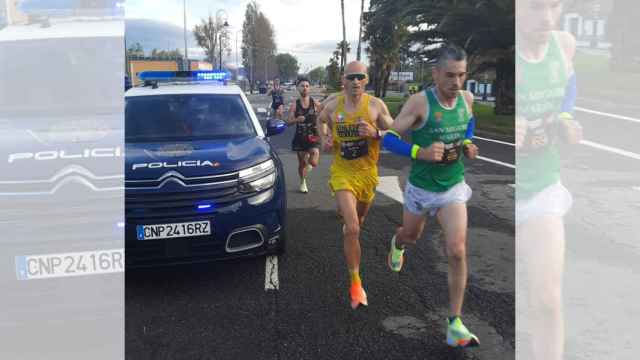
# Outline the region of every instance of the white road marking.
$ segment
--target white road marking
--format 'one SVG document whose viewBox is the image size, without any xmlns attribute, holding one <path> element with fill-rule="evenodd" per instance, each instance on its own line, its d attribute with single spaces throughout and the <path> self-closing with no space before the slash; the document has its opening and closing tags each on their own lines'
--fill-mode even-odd
<svg viewBox="0 0 640 360">
<path fill-rule="evenodd" d="M 514 188 L 515 190 L 515 184 L 508 184 L 508 186 Z"/>
<path fill-rule="evenodd" d="M 257 112 L 260 113 L 264 113 L 268 112 L 266 110 L 266 108 L 260 107 L 258 109 L 257 107 Z"/>
<path fill-rule="evenodd" d="M 515 169 L 515 166 L 511 164 L 488 158 L 481 156 L 477 156 L 478 159 L 482 160 L 496 164 Z"/>
<path fill-rule="evenodd" d="M 279 290 L 278 265 L 278 256 L 266 256 L 265 285 L 265 291 L 270 290 Z"/>
<path fill-rule="evenodd" d="M 627 157 L 638 160 L 640 160 L 640 154 L 638 154 L 628 151 L 608 146 L 586 140 L 582 140 L 580 143 L 583 145 L 592 147 L 597 149 L 606 151 L 610 152 Z"/>
<path fill-rule="evenodd" d="M 487 138 L 476 136 L 473 137 L 475 138 L 486 141 L 502 144 L 511 146 L 515 146 L 515 144 L 513 143 L 506 142 L 498 140 Z"/>
<path fill-rule="evenodd" d="M 392 199 L 404 204 L 403 192 L 400 187 L 399 181 L 397 176 L 381 176 L 379 179 L 379 184 L 375 191 L 377 191 Z"/>
<path fill-rule="evenodd" d="M 640 123 L 640 119 L 619 115 L 603 112 L 584 108 L 580 107 L 574 107 L 575 110 L 583 112 L 588 113 L 605 116 L 618 119 L 629 121 L 637 123 Z"/>
<path fill-rule="evenodd" d="M 640 187 L 633 187 L 634 190 L 640 191 Z"/>
</svg>

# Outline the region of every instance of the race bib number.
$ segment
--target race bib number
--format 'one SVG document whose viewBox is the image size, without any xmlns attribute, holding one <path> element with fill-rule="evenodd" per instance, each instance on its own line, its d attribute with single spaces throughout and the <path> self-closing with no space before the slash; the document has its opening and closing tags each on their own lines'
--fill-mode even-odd
<svg viewBox="0 0 640 360">
<path fill-rule="evenodd" d="M 458 142 L 447 144 L 445 144 L 445 147 L 442 160 L 441 161 L 442 164 L 451 164 L 459 159 L 463 149 L 462 142 L 458 141 Z"/>
<path fill-rule="evenodd" d="M 529 122 L 528 127 L 527 134 L 524 143 L 525 149 L 532 150 L 536 150 L 542 148 L 546 146 L 550 143 L 549 131 L 550 127 L 550 121 L 546 121 L 545 119 L 537 119 L 537 120 Z"/>
<path fill-rule="evenodd" d="M 368 154 L 368 144 L 367 139 L 359 139 L 361 140 L 349 141 L 345 141 L 341 143 L 341 156 L 347 160 L 351 160 L 359 158 L 364 156 Z"/>
</svg>

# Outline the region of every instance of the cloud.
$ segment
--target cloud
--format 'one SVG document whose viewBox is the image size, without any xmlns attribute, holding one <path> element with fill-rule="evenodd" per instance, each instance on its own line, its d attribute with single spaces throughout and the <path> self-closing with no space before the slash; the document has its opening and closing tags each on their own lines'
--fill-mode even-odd
<svg viewBox="0 0 640 360">
<path fill-rule="evenodd" d="M 342 24 L 339 0 L 258 0 L 259 8 L 273 24 L 279 52 L 288 52 L 296 56 L 305 65 L 313 66 L 326 65 L 336 45 L 342 38 Z M 246 7 L 250 0 L 222 0 L 214 2 L 207 0 L 187 0 L 187 9 L 188 25 L 190 29 L 209 13 L 215 14 L 220 9 L 226 10 L 232 34 L 242 29 Z M 126 0 L 126 18 L 141 18 L 167 21 L 182 27 L 183 21 L 183 0 Z M 346 0 L 345 5 L 347 37 L 352 49 L 349 59 L 355 58 L 360 11 L 360 1 Z M 368 1 L 365 1 L 365 10 L 368 9 Z"/>
</svg>

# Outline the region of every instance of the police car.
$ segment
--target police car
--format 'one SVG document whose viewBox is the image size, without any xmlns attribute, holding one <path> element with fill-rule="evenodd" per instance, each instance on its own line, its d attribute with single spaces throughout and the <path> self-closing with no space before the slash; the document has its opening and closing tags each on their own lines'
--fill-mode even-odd
<svg viewBox="0 0 640 360">
<path fill-rule="evenodd" d="M 127 268 L 172 264 L 203 262 L 212 260 L 283 252 L 285 244 L 286 204 L 284 175 L 281 162 L 269 141 L 268 136 L 279 134 L 287 127 L 280 122 L 267 126 L 266 135 L 240 87 L 227 84 L 228 73 L 219 71 L 143 72 L 138 76 L 145 84 L 126 91 L 125 120 L 126 167 L 125 172 L 125 236 Z"/>
</svg>

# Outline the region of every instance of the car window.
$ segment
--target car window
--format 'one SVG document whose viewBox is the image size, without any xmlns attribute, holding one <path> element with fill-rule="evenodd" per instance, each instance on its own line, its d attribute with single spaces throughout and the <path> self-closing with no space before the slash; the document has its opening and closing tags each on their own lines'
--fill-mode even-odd
<svg viewBox="0 0 640 360">
<path fill-rule="evenodd" d="M 256 132 L 250 117 L 240 96 L 232 95 L 186 94 L 178 95 L 164 95 L 129 97 L 126 99 L 125 118 L 125 138 L 127 142 L 152 142 L 198 140 L 229 138 L 255 136 Z"/>
</svg>

